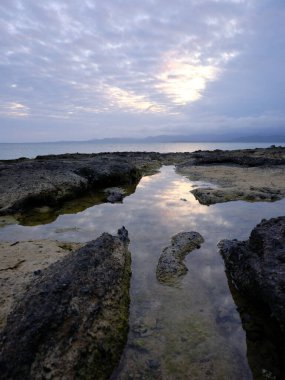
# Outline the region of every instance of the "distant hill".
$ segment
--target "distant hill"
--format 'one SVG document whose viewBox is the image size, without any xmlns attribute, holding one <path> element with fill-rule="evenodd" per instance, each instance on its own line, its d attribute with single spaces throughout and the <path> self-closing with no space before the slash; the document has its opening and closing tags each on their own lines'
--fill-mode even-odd
<svg viewBox="0 0 285 380">
<path fill-rule="evenodd" d="M 115 143 L 174 143 L 188 142 L 190 143 L 215 142 L 239 142 L 244 143 L 248 142 L 265 143 L 281 143 L 285 142 L 285 134 L 283 135 L 254 135 L 237 137 L 229 136 L 225 136 L 209 135 L 205 136 L 197 135 L 168 135 L 148 136 L 144 138 L 122 138 L 116 137 L 112 138 L 94 139 L 88 140 L 88 142 L 106 143 L 110 144 Z"/>
<path fill-rule="evenodd" d="M 279 135 L 263 136 L 254 135 L 250 136 L 238 137 L 232 140 L 234 142 L 257 142 L 272 143 L 285 142 L 285 135 Z"/>
</svg>

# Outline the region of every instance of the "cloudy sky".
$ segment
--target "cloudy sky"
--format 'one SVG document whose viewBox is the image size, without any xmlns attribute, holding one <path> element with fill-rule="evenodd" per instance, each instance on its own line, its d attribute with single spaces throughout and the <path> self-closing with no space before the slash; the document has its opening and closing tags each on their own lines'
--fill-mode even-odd
<svg viewBox="0 0 285 380">
<path fill-rule="evenodd" d="M 276 134 L 285 130 L 285 0 L 50 0 L 46 1 L 30 0 L 1 0 L 0 5 L 0 133 L 0 142 L 75 140 L 121 136 L 134 137 L 165 134 L 236 134 L 242 136 L 248 134 Z"/>
</svg>

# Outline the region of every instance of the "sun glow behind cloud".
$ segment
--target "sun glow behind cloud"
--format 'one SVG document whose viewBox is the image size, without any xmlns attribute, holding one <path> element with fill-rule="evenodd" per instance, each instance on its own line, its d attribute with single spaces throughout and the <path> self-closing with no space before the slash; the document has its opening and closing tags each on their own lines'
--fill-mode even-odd
<svg viewBox="0 0 285 380">
<path fill-rule="evenodd" d="M 157 77 L 160 82 L 156 87 L 161 91 L 176 104 L 184 105 L 188 103 L 194 102 L 200 99 L 202 95 L 202 91 L 205 90 L 208 81 L 217 79 L 220 70 L 219 68 L 211 65 L 205 65 L 188 63 L 187 60 L 182 59 L 173 59 L 166 63 L 166 64 L 162 71 Z"/>
<path fill-rule="evenodd" d="M 156 77 L 158 82 L 155 87 L 174 103 L 180 105 L 186 105 L 186 104 L 198 101 L 202 96 L 205 89 L 210 81 L 217 80 L 225 69 L 225 65 L 231 60 L 236 57 L 239 53 L 235 51 L 225 51 L 216 56 L 208 56 L 204 62 L 201 60 L 202 52 L 197 51 L 193 54 L 183 55 L 178 51 L 173 51 L 165 55 L 163 59 L 163 65 L 160 67 L 159 72 Z"/>
</svg>

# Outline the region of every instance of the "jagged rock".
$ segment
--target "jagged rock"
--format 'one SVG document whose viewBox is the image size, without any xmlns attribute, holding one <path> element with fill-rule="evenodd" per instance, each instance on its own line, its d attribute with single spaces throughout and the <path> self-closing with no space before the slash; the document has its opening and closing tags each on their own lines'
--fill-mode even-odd
<svg viewBox="0 0 285 380">
<path fill-rule="evenodd" d="M 252 230 L 249 240 L 240 242 L 236 240 L 224 240 L 219 243 L 219 248 L 225 263 L 228 276 L 238 290 L 246 297 L 256 303 L 265 307 L 270 315 L 277 321 L 282 331 L 285 332 L 285 282 L 284 278 L 285 268 L 285 216 L 268 220 L 264 220 Z"/>
<path fill-rule="evenodd" d="M 171 240 L 171 245 L 163 249 L 163 251 L 159 259 L 156 271 L 156 275 L 159 282 L 166 284 L 172 284 L 181 276 L 185 274 L 188 270 L 183 261 L 186 255 L 195 249 L 200 247 L 204 240 L 202 236 L 197 232 L 191 231 L 193 232 L 181 232 L 173 236 Z"/>
<path fill-rule="evenodd" d="M 37 274 L 19 303 L 14 308 L 8 317 L 6 325 L 0 335 L 0 367 L 1 379 L 108 379 L 119 359 L 127 337 L 128 323 L 130 267 L 130 254 L 127 247 L 128 241 L 127 232 L 124 228 L 119 234 L 123 239 L 105 233 L 100 237 L 77 251 L 69 254 L 59 261 Z"/>
</svg>

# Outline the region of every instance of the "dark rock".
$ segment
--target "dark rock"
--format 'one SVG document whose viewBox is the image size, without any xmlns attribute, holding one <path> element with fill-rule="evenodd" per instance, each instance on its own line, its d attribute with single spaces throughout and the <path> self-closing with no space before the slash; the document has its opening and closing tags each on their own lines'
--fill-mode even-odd
<svg viewBox="0 0 285 380">
<path fill-rule="evenodd" d="M 285 148 L 279 147 L 273 147 L 266 149 L 254 149 L 230 151 L 205 151 L 177 153 L 135 152 L 124 152 L 89 154 L 70 154 L 39 156 L 34 159 L 0 160 L 0 215 L 23 213 L 35 208 L 45 206 L 56 208 L 60 206 L 65 202 L 108 187 L 133 184 L 137 184 L 142 176 L 156 173 L 162 165 L 178 165 L 178 170 L 184 166 L 217 164 L 249 166 L 285 165 Z M 121 194 L 113 194 L 108 201 L 112 202 L 122 201 Z M 282 195 L 274 194 L 275 199 L 281 199 Z M 266 192 L 260 196 L 267 197 Z"/>
<path fill-rule="evenodd" d="M 284 344 L 285 338 L 285 283 L 284 279 L 285 263 L 279 260 L 285 253 L 285 216 L 268 220 L 263 219 L 261 223 L 254 228 L 250 236 L 249 240 L 241 242 L 236 240 L 224 240 L 219 243 L 220 251 L 224 259 L 230 289 L 240 315 L 243 327 L 246 333 L 248 363 L 249 363 L 254 379 L 273 379 L 280 380 L 285 378 L 285 348 Z"/>
<path fill-rule="evenodd" d="M 248 363 L 252 373 L 253 379 L 271 379 L 280 380 L 285 378 L 285 356 L 284 335 L 280 330 L 278 323 L 271 317 L 262 304 L 258 304 L 250 298 L 244 296 L 235 288 L 230 276 L 227 272 L 230 290 L 240 316 L 243 328 L 246 334 L 247 355 Z M 221 333 L 225 335 L 227 331 L 228 324 L 221 323 Z"/>
<path fill-rule="evenodd" d="M 55 263 L 45 270 L 41 271 L 30 284 L 24 296 L 8 316 L 7 323 L 0 335 L 0 367 L 1 379 L 49 379 L 53 378 L 68 379 L 108 379 L 119 359 L 127 338 L 128 326 L 130 263 L 130 254 L 127 248 L 128 242 L 127 230 L 124 228 L 118 231 L 121 238 L 112 236 L 106 233 L 77 251 L 69 254 L 60 261 Z"/>
<path fill-rule="evenodd" d="M 104 191 L 108 194 L 107 198 L 107 202 L 111 203 L 115 203 L 122 202 L 123 199 L 125 195 L 124 190 L 119 188 L 109 188 L 111 189 L 107 189 Z"/>
<path fill-rule="evenodd" d="M 197 151 L 192 154 L 191 160 L 194 165 L 225 164 L 234 164 L 243 166 L 248 167 L 254 166 L 256 167 L 260 166 L 285 165 L 285 148 L 272 146 L 268 148 L 236 150 L 224 151 L 220 150 L 208 151 Z"/>
<path fill-rule="evenodd" d="M 185 274 L 188 270 L 183 261 L 186 255 L 195 249 L 200 248 L 200 246 L 204 240 L 202 236 L 197 232 L 181 232 L 173 236 L 171 240 L 171 245 L 165 248 L 164 249 L 159 259 L 156 271 L 156 276 L 159 282 L 170 285 L 176 282 L 179 277 Z"/>
<path fill-rule="evenodd" d="M 126 228 L 123 225 L 122 228 L 118 230 L 118 236 L 121 241 L 125 244 L 128 245 L 130 241 L 128 236 L 128 232 Z"/>
<path fill-rule="evenodd" d="M 89 155 L 61 155 L 53 156 L 39 157 L 33 160 L 6 162 L 4 161 L 0 162 L 0 214 L 4 215 L 6 214 L 20 212 L 33 208 L 43 206 L 48 206 L 55 207 L 68 200 L 77 198 L 91 191 L 102 189 L 104 187 L 116 186 L 124 184 L 129 184 L 138 183 L 142 175 L 141 170 L 130 161 L 119 156 Z"/>
<path fill-rule="evenodd" d="M 285 264 L 282 259 L 285 254 L 285 216 L 274 218 L 267 221 L 265 220 L 255 227 L 251 233 L 249 240 L 243 242 L 224 240 L 219 243 L 220 251 L 225 262 L 227 272 L 230 279 L 234 285 L 242 294 L 253 302 L 264 306 L 270 316 L 279 324 L 281 331 L 285 332 L 285 281 L 284 277 L 285 269 Z"/>
</svg>

